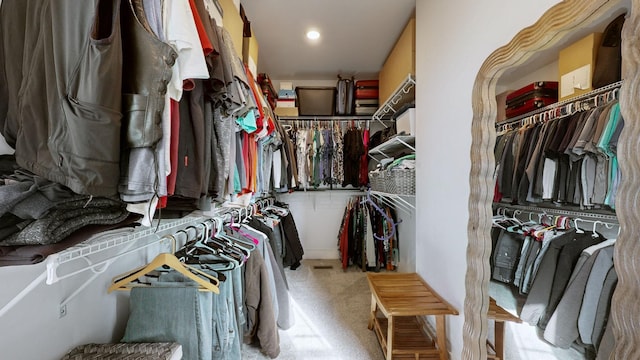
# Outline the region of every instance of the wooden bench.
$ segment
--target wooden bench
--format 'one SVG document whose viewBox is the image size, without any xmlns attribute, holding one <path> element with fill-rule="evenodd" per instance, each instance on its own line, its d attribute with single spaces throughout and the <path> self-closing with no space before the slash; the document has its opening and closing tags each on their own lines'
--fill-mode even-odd
<svg viewBox="0 0 640 360">
<path fill-rule="evenodd" d="M 489 308 L 487 318 L 495 321 L 494 332 L 494 344 L 487 340 L 487 359 L 504 360 L 504 321 L 511 321 L 517 323 L 522 323 L 521 319 L 508 312 L 497 304 L 493 298 L 490 298 Z"/>
<path fill-rule="evenodd" d="M 387 360 L 391 360 L 404 358 L 411 359 L 419 359 L 434 358 L 444 360 L 448 359 L 446 343 L 445 315 L 458 315 L 458 311 L 444 300 L 416 273 L 366 273 L 372 294 L 371 311 L 368 328 L 374 330 Z M 424 331 L 420 320 L 420 316 L 435 316 L 436 330 L 435 334 L 429 334 Z M 378 311 L 384 316 L 379 318 Z"/>
</svg>

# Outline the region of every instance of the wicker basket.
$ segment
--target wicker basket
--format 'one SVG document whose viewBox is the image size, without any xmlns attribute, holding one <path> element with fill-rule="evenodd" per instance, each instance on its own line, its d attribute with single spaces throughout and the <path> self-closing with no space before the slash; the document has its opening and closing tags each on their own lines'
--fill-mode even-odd
<svg viewBox="0 0 640 360">
<path fill-rule="evenodd" d="M 385 173 L 384 171 L 371 171 L 369 173 L 370 189 L 373 191 L 377 191 L 384 192 L 385 190 L 385 181 L 384 177 Z"/>
<path fill-rule="evenodd" d="M 415 195 L 415 169 L 409 169 L 391 168 L 393 169 L 387 170 L 384 178 L 385 182 L 385 191 L 389 193 L 403 195 Z"/>
</svg>

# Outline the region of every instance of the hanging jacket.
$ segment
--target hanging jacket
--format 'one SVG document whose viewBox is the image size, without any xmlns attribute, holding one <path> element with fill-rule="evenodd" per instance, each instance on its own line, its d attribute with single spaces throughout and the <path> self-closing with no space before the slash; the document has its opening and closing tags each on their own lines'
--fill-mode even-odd
<svg viewBox="0 0 640 360">
<path fill-rule="evenodd" d="M 77 193 L 104 196 L 116 195 L 119 176 L 121 107 L 122 51 L 120 28 L 120 0 L 4 0 L 0 6 L 0 130 L 7 141 L 15 150 L 18 165 L 38 175 L 67 186 Z"/>
</svg>

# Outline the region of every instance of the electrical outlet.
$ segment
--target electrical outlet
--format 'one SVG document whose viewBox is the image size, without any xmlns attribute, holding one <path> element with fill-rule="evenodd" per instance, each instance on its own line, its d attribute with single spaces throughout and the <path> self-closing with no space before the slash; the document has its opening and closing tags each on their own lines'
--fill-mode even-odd
<svg viewBox="0 0 640 360">
<path fill-rule="evenodd" d="M 61 306 L 60 305 L 59 312 L 59 318 L 66 316 L 67 312 L 67 308 L 66 304 Z"/>
</svg>

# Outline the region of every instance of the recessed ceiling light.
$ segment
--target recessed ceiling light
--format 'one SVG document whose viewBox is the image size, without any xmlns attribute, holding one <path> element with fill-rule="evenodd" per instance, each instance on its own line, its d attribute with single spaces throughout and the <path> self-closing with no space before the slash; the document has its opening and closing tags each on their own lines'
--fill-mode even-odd
<svg viewBox="0 0 640 360">
<path fill-rule="evenodd" d="M 319 32 L 315 30 L 310 30 L 312 31 L 308 31 L 306 35 L 308 39 L 312 40 L 316 40 L 319 39 L 320 35 L 320 33 Z"/>
</svg>

